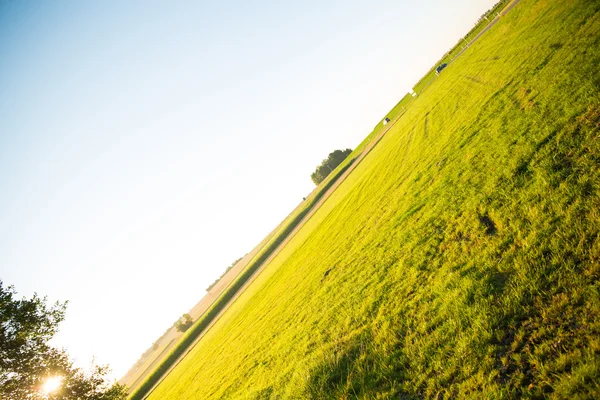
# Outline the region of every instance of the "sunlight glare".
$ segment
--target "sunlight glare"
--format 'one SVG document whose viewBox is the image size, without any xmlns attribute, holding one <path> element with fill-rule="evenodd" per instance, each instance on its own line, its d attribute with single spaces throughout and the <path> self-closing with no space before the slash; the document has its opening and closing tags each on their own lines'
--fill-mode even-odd
<svg viewBox="0 0 600 400">
<path fill-rule="evenodd" d="M 59 376 L 55 376 L 47 378 L 42 387 L 42 392 L 45 394 L 49 394 L 58 390 L 61 385 L 62 381 L 63 378 Z"/>
</svg>

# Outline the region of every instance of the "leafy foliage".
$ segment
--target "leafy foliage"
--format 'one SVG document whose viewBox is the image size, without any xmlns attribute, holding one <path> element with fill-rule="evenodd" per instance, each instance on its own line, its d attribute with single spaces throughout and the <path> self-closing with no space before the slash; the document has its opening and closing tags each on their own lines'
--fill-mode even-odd
<svg viewBox="0 0 600 400">
<path fill-rule="evenodd" d="M 335 150 L 334 152 L 330 153 L 328 157 L 321 162 L 321 163 L 311 175 L 311 178 L 315 185 L 318 185 L 325 180 L 330 173 L 339 165 L 353 152 L 350 148 L 345 150 Z"/>
<path fill-rule="evenodd" d="M 56 333 L 60 322 L 64 319 L 66 303 L 57 303 L 52 306 L 46 304 L 46 298 L 40 298 L 35 293 L 31 299 L 17 299 L 15 290 L 12 286 L 4 287 L 0 280 L 0 399 L 47 399 L 40 390 L 45 379 L 50 376 L 59 376 L 63 378 L 62 386 L 56 394 L 56 398 L 65 399 L 124 399 L 126 394 L 124 388 L 116 384 L 110 385 L 105 379 L 108 367 L 94 366 L 91 374 L 86 374 L 80 369 L 74 367 L 68 356 L 63 350 L 54 348 L 48 343 Z"/>
<path fill-rule="evenodd" d="M 187 331 L 187 329 L 193 325 L 193 320 L 190 315 L 186 313 L 175 323 L 175 327 L 179 332 L 183 332 Z"/>
</svg>

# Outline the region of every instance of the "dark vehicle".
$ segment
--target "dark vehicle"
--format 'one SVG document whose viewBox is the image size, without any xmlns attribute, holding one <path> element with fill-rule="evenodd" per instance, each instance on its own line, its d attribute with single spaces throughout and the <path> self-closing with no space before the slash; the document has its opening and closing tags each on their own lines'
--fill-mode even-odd
<svg viewBox="0 0 600 400">
<path fill-rule="evenodd" d="M 439 74 L 443 69 L 447 67 L 448 64 L 447 63 L 443 63 L 437 67 L 436 70 L 436 75 L 440 75 Z"/>
</svg>

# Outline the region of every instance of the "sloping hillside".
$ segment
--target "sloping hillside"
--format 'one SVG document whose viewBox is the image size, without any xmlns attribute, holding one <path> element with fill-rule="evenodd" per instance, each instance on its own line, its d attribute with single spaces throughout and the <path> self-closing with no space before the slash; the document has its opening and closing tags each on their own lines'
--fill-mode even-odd
<svg viewBox="0 0 600 400">
<path fill-rule="evenodd" d="M 560 397 L 600 397 L 600 195 L 600 3 L 581 1 L 524 0 L 451 65 L 411 103 L 399 121 L 187 356 L 150 395 L 150 399 L 287 398 Z"/>
</svg>

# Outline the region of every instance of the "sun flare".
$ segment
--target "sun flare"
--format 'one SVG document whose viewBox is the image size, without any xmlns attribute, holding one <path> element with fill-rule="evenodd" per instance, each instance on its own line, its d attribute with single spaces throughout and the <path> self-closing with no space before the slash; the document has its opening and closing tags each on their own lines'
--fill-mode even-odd
<svg viewBox="0 0 600 400">
<path fill-rule="evenodd" d="M 44 394 L 48 394 L 52 393 L 56 391 L 60 388 L 62 381 L 63 378 L 59 376 L 55 376 L 51 377 L 48 377 L 42 386 L 42 391 Z"/>
</svg>

